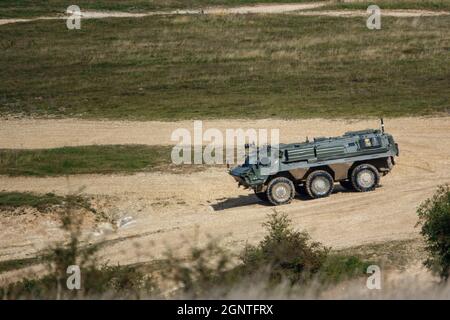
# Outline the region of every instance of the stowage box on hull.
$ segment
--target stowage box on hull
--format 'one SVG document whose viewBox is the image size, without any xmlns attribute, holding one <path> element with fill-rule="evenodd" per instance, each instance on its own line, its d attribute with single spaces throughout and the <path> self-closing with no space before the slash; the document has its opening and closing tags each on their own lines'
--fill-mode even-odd
<svg viewBox="0 0 450 320">
<path fill-rule="evenodd" d="M 280 145 L 280 149 L 284 154 L 283 162 L 289 163 L 301 161 L 319 161 L 358 156 L 359 155 L 366 155 L 383 152 L 387 152 L 389 147 L 389 135 L 383 136 L 379 130 L 366 130 L 360 131 L 347 132 L 342 137 L 322 138 L 315 138 L 314 141 L 297 144 Z"/>
</svg>

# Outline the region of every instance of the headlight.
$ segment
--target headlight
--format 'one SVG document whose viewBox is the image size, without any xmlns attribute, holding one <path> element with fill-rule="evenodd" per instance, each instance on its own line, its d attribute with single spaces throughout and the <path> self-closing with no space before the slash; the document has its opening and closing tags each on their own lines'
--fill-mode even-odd
<svg viewBox="0 0 450 320">
<path fill-rule="evenodd" d="M 260 162 L 261 165 L 265 166 L 269 166 L 271 163 L 271 159 L 268 157 L 262 157 L 259 162 Z"/>
</svg>

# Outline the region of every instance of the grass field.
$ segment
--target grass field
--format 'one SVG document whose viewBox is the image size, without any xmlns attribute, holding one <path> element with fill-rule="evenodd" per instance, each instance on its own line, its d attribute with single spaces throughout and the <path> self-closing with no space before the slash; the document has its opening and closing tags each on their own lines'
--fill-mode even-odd
<svg viewBox="0 0 450 320">
<path fill-rule="evenodd" d="M 31 193 L 9 192 L 0 192 L 0 208 L 14 208 L 23 206 L 27 206 L 37 208 L 41 208 L 60 204 L 64 201 L 64 197 L 61 197 L 51 193 L 42 195 L 35 194 Z"/>
<path fill-rule="evenodd" d="M 148 171 L 161 169 L 170 165 L 170 154 L 171 148 L 164 146 L 151 146 L 129 145 L 126 146 L 114 145 L 108 146 L 99 146 L 69 147 L 52 149 L 36 150 L 0 150 L 0 174 L 7 175 L 50 176 L 73 174 L 81 174 L 98 173 L 102 174 L 117 173 L 131 173 L 139 171 Z"/>
<path fill-rule="evenodd" d="M 291 3 L 312 2 L 307 0 L 213 0 L 94 0 L 79 0 L 75 1 L 61 0 L 2 0 L 0 3 L 0 18 L 25 17 L 47 16 L 61 14 L 65 13 L 68 6 L 75 4 L 79 6 L 81 10 L 104 10 L 134 12 L 142 12 L 154 10 L 165 10 L 183 8 L 196 8 L 208 6 L 223 6 L 248 5 L 258 3 Z"/>
<path fill-rule="evenodd" d="M 45 117 L 68 117 L 151 120 L 164 120 L 206 118 L 282 118 L 388 116 L 419 115 L 448 112 L 450 104 L 450 20 L 447 16 L 414 18 L 383 18 L 382 30 L 372 31 L 366 28 L 364 18 L 300 17 L 293 15 L 252 15 L 248 16 L 196 16 L 152 17 L 137 19 L 108 19 L 83 21 L 82 30 L 68 31 L 63 21 L 43 21 L 2 26 L 1 50 L 2 72 L 0 78 L 0 115 L 31 115 Z"/>
<path fill-rule="evenodd" d="M 342 9 L 366 10 L 368 6 L 373 4 L 377 5 L 382 9 L 403 9 L 426 10 L 450 10 L 450 0 L 386 0 L 369 1 L 362 0 L 355 2 L 344 2 L 334 1 L 334 3 L 325 6 L 320 8 L 319 10 Z"/>
<path fill-rule="evenodd" d="M 4 210 L 6 212 L 19 207 L 31 207 L 36 209 L 39 211 L 44 212 L 48 209 L 53 208 L 56 206 L 64 205 L 68 208 L 84 208 L 93 211 L 87 199 L 79 195 L 74 195 L 60 196 L 53 193 L 40 194 L 29 192 L 14 192 L 0 191 L 0 211 Z"/>
</svg>

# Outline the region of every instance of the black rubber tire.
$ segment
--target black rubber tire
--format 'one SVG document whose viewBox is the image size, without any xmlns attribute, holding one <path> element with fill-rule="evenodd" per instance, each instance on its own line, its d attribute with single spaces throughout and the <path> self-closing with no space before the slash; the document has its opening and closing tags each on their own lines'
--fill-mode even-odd
<svg viewBox="0 0 450 320">
<path fill-rule="evenodd" d="M 380 180 L 380 175 L 377 169 L 373 165 L 369 164 L 361 164 L 354 168 L 351 174 L 351 182 L 354 189 L 355 190 L 359 192 L 366 192 L 374 190 L 379 184 Z M 368 171 L 372 173 L 373 173 L 373 183 L 370 184 L 365 186 L 358 182 L 358 175 L 364 171 Z"/>
<path fill-rule="evenodd" d="M 266 193 L 264 192 L 256 192 L 255 190 L 255 195 L 257 196 L 259 200 L 266 202 L 268 201 L 268 198 Z"/>
<path fill-rule="evenodd" d="M 313 199 L 326 197 L 330 195 L 333 191 L 334 187 L 334 182 L 333 178 L 329 172 L 322 170 L 317 170 L 309 174 L 307 178 L 305 183 L 307 194 Z M 317 179 L 318 178 L 325 178 L 329 183 L 329 189 L 324 193 L 320 194 L 315 191 L 312 185 L 315 179 Z"/>
<path fill-rule="evenodd" d="M 268 200 L 271 204 L 276 206 L 279 205 L 287 204 L 291 202 L 295 195 L 295 188 L 293 183 L 290 179 L 283 177 L 276 177 L 270 181 L 267 187 L 266 193 Z M 282 199 L 280 198 L 274 193 L 278 186 L 279 188 L 281 183 L 282 184 L 287 188 L 287 192 L 286 196 Z"/>
<path fill-rule="evenodd" d="M 339 181 L 340 184 L 344 189 L 349 190 L 354 190 L 353 186 L 350 180 L 343 180 Z"/>
</svg>

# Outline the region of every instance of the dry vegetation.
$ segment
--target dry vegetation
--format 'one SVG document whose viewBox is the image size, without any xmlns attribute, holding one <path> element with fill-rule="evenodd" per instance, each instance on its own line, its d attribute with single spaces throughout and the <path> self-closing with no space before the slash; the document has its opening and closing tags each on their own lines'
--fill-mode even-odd
<svg viewBox="0 0 450 320">
<path fill-rule="evenodd" d="M 336 0 L 319 9 L 322 10 L 347 9 L 355 10 L 366 10 L 368 6 L 374 4 L 378 5 L 382 9 L 397 9 L 420 10 L 434 10 L 439 11 L 446 10 L 450 10 L 450 0 L 380 0 L 374 1 L 360 0 L 348 1 Z"/>
<path fill-rule="evenodd" d="M 96 254 L 100 244 L 86 246 L 80 242 L 82 218 L 76 211 L 76 206 L 68 204 L 65 211 L 61 213 L 61 228 L 66 234 L 66 241 L 48 249 L 45 255 L 35 260 L 4 262 L 0 265 L 0 272 L 16 267 L 21 267 L 35 263 L 46 263 L 48 267 L 45 275 L 39 278 L 32 277 L 0 287 L 0 296 L 8 299 L 27 298 L 119 298 L 162 297 L 168 298 L 181 297 L 198 298 L 215 296 L 220 297 L 227 295 L 238 285 L 256 278 L 268 293 L 272 288 L 287 283 L 290 291 L 297 292 L 301 286 L 309 284 L 313 281 L 319 281 L 324 287 L 345 280 L 363 275 L 369 263 L 354 256 L 330 254 L 329 249 L 316 242 L 312 242 L 307 233 L 293 230 L 287 217 L 276 213 L 270 216 L 265 224 L 267 235 L 258 245 L 248 247 L 237 257 L 212 240 L 205 247 L 193 247 L 188 255 L 182 258 L 173 255 L 169 248 L 164 260 L 154 263 L 137 266 L 110 266 L 99 262 Z M 71 291 L 66 289 L 66 270 L 68 265 L 79 265 L 83 272 L 83 284 L 81 291 Z"/>
<path fill-rule="evenodd" d="M 448 112 L 449 104 L 449 20 L 446 16 L 414 18 L 384 18 L 382 31 L 369 31 L 360 18 L 300 17 L 293 15 L 251 15 L 247 16 L 193 16 L 151 17 L 136 19 L 89 20 L 84 22 L 81 31 L 69 32 L 62 21 L 44 21 L 15 25 L 2 25 L 1 58 L 4 62 L 0 90 L 0 112 L 4 115 L 21 115 L 152 120 L 157 119 L 170 120 L 200 118 L 281 118 L 419 115 Z"/>
</svg>

